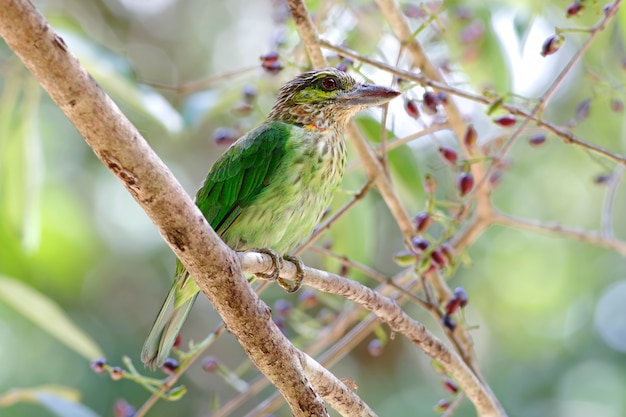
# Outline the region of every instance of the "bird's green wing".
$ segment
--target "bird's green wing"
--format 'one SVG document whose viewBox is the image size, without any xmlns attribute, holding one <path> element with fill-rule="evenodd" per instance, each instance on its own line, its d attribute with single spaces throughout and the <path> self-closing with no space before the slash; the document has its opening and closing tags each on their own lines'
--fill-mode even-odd
<svg viewBox="0 0 626 417">
<path fill-rule="evenodd" d="M 218 234 L 224 233 L 236 218 L 244 207 L 252 203 L 259 194 L 271 181 L 285 155 L 287 142 L 290 132 L 289 125 L 278 122 L 270 122 L 248 133 L 227 150 L 213 166 L 201 188 L 196 195 L 196 203 L 210 224 Z"/>
</svg>

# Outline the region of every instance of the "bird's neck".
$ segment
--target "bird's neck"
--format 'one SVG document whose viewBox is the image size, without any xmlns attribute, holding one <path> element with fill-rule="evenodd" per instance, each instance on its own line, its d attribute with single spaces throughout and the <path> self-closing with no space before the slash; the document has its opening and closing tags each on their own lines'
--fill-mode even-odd
<svg viewBox="0 0 626 417">
<path fill-rule="evenodd" d="M 291 107 L 280 107 L 276 106 L 269 115 L 268 120 L 281 122 L 306 128 L 312 130 L 316 130 L 322 132 L 331 131 L 328 133 L 340 133 L 348 121 L 345 117 L 341 117 L 342 113 L 333 111 L 327 107 L 311 106 L 305 104 Z"/>
</svg>

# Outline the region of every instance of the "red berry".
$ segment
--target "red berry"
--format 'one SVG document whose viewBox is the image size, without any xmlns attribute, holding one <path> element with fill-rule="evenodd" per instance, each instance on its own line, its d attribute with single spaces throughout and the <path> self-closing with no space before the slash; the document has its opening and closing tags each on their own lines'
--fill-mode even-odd
<svg viewBox="0 0 626 417">
<path fill-rule="evenodd" d="M 452 149 L 448 147 L 439 147 L 439 152 L 442 158 L 447 162 L 452 165 L 455 165 L 458 159 L 458 156 L 456 152 Z"/>
<path fill-rule="evenodd" d="M 545 141 L 546 139 L 546 135 L 542 134 L 538 134 L 529 138 L 529 144 L 534 147 L 542 145 Z"/>
<path fill-rule="evenodd" d="M 456 326 L 456 322 L 448 315 L 444 315 L 442 318 L 442 323 L 448 330 L 453 331 L 455 330 Z"/>
<path fill-rule="evenodd" d="M 172 347 L 174 348 L 172 349 L 178 349 L 180 346 L 182 341 L 182 337 L 180 333 L 179 333 L 176 338 Z"/>
<path fill-rule="evenodd" d="M 175 373 L 179 366 L 179 362 L 176 359 L 172 358 L 167 358 L 161 367 L 164 372 L 169 375 L 171 375 Z"/>
<path fill-rule="evenodd" d="M 431 260 L 436 264 L 438 268 L 443 268 L 446 264 L 446 260 L 440 249 L 435 249 L 431 254 Z"/>
<path fill-rule="evenodd" d="M 468 301 L 468 297 L 466 292 L 464 288 L 462 287 L 456 287 L 454 290 L 454 297 L 460 300 L 460 307 L 463 308 L 467 305 Z"/>
<path fill-rule="evenodd" d="M 275 51 L 271 51 L 261 56 L 260 59 L 262 62 L 263 67 L 267 64 L 272 63 L 277 61 L 279 57 L 279 54 Z"/>
<path fill-rule="evenodd" d="M 447 410 L 450 406 L 451 405 L 449 400 L 443 399 L 440 399 L 435 407 L 435 412 L 440 413 L 442 413 Z"/>
<path fill-rule="evenodd" d="M 100 359 L 93 360 L 90 364 L 91 369 L 95 372 L 98 373 L 103 373 L 106 371 L 105 366 L 107 362 L 105 358 L 98 358 Z"/>
<path fill-rule="evenodd" d="M 412 239 L 412 243 L 414 248 L 418 250 L 418 252 L 422 252 L 426 250 L 429 246 L 430 242 L 423 237 L 421 236 L 414 236 Z"/>
<path fill-rule="evenodd" d="M 610 104 L 611 108 L 612 111 L 616 113 L 621 113 L 623 110 L 624 106 L 622 101 L 618 99 L 613 99 Z"/>
<path fill-rule="evenodd" d="M 419 232 L 423 232 L 428 229 L 428 228 L 432 223 L 432 219 L 428 212 L 420 212 L 415 216 L 413 220 L 416 226 L 416 230 Z"/>
<path fill-rule="evenodd" d="M 541 56 L 545 57 L 549 55 L 553 54 L 558 51 L 564 42 L 564 37 L 559 34 L 557 35 L 553 35 L 546 39 L 546 40 L 542 46 L 541 53 L 540 51 Z"/>
<path fill-rule="evenodd" d="M 453 262 L 454 258 L 454 250 L 450 244 L 446 243 L 442 243 L 440 247 L 442 253 L 448 262 Z"/>
<path fill-rule="evenodd" d="M 453 395 L 457 393 L 459 389 L 455 382 L 452 380 L 448 378 L 444 378 L 442 382 L 443 382 L 444 387 L 449 393 Z"/>
<path fill-rule="evenodd" d="M 467 148 L 471 150 L 475 148 L 477 141 L 477 132 L 473 125 L 469 124 L 465 133 L 464 138 L 464 143 Z"/>
<path fill-rule="evenodd" d="M 205 372 L 212 373 L 217 371 L 219 367 L 218 359 L 214 356 L 208 356 L 202 359 L 202 368 Z"/>
<path fill-rule="evenodd" d="M 584 6 L 579 1 L 575 1 L 569 5 L 566 10 L 566 17 L 569 18 L 578 15 L 584 8 Z"/>
<path fill-rule="evenodd" d="M 423 96 L 423 105 L 425 110 L 430 114 L 435 114 L 437 111 L 438 100 L 436 94 L 430 91 L 426 91 Z"/>
<path fill-rule="evenodd" d="M 404 101 L 404 107 L 407 114 L 411 117 L 416 119 L 420 116 L 417 104 L 414 100 L 408 100 L 408 99 Z"/>
<path fill-rule="evenodd" d="M 473 176 L 469 173 L 461 173 L 458 179 L 457 186 L 461 197 L 466 195 L 472 190 L 474 183 Z"/>
<path fill-rule="evenodd" d="M 371 355 L 375 357 L 382 355 L 383 351 L 383 346 L 381 340 L 377 338 L 370 341 L 368 345 L 368 350 Z"/>
<path fill-rule="evenodd" d="M 492 120 L 498 125 L 504 127 L 510 127 L 514 125 L 515 125 L 516 121 L 517 121 L 515 117 L 511 115 L 504 115 Z"/>
<path fill-rule="evenodd" d="M 283 68 L 282 63 L 281 65 L 280 61 L 275 61 L 267 62 L 263 61 L 262 66 L 268 73 L 272 74 L 276 74 L 282 70 Z"/>
<path fill-rule="evenodd" d="M 452 298 L 447 301 L 445 308 L 445 314 L 449 316 L 455 313 L 461 305 L 461 300 L 453 296 Z"/>
</svg>

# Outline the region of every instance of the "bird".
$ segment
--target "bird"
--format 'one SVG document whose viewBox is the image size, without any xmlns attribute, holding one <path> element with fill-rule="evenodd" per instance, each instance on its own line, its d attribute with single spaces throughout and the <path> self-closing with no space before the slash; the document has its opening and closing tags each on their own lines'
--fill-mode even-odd
<svg viewBox="0 0 626 417">
<path fill-rule="evenodd" d="M 260 278 L 276 279 L 283 258 L 294 261 L 299 272 L 292 287 L 280 279 L 279 283 L 290 293 L 298 289 L 303 277 L 302 264 L 299 258 L 289 257 L 289 252 L 312 233 L 328 206 L 342 179 L 346 160 L 346 148 L 343 136 L 345 126 L 356 113 L 367 108 L 383 104 L 397 96 L 399 92 L 387 87 L 359 82 L 346 72 L 331 68 L 303 72 L 280 88 L 268 117 L 261 125 L 242 136 L 225 151 L 212 166 L 195 199 L 196 204 L 211 226 L 226 244 L 235 251 L 259 250 L 270 255 L 274 263 L 274 272 Z M 159 367 L 165 362 L 200 290 L 181 262 L 177 260 L 174 281 L 142 348 L 141 361 L 152 369 Z"/>
</svg>

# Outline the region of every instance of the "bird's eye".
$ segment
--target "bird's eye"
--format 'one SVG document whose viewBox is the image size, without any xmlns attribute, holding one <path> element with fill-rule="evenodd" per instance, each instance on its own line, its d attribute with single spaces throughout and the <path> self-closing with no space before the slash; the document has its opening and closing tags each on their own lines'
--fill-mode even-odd
<svg viewBox="0 0 626 417">
<path fill-rule="evenodd" d="M 337 87 L 337 82 L 334 78 L 330 77 L 329 77 L 322 79 L 322 87 L 327 91 L 331 91 L 336 89 Z"/>
</svg>

